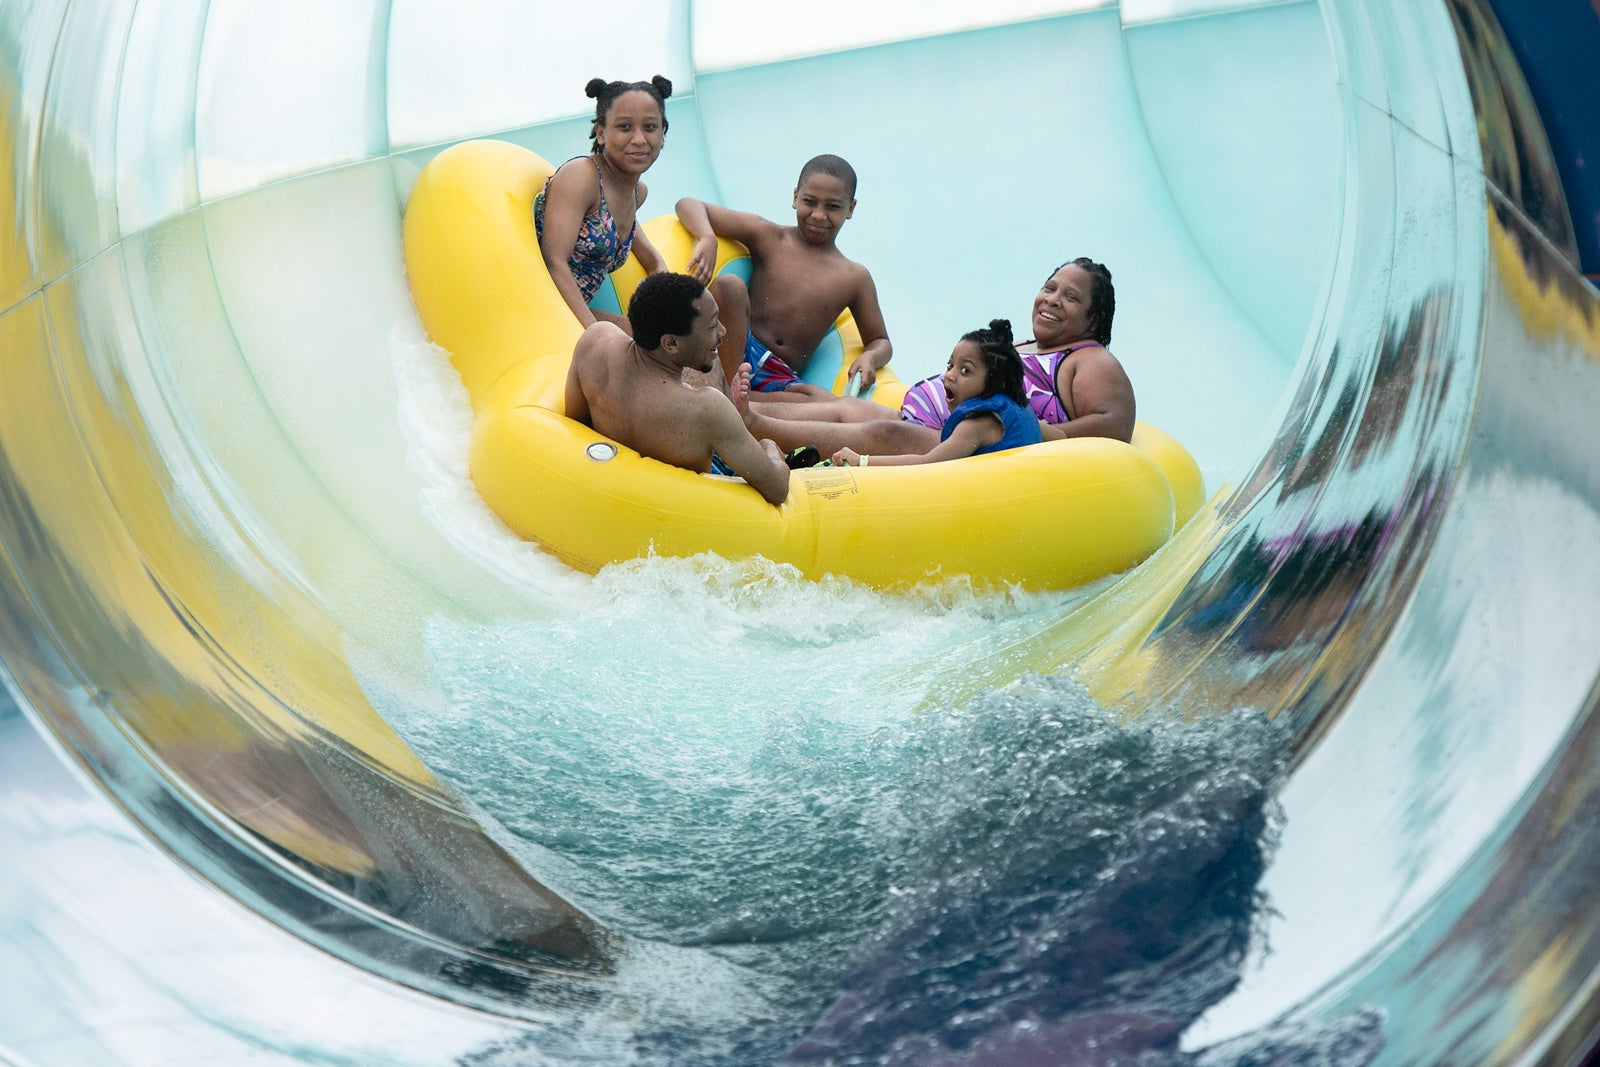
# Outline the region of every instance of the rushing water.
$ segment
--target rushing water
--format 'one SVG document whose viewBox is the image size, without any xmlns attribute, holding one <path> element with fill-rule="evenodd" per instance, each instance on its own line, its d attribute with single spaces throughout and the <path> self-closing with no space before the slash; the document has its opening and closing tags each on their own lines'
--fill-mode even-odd
<svg viewBox="0 0 1600 1067">
<path fill-rule="evenodd" d="M 480 1063 L 1022 1063 L 1030 1052 L 1078 1046 L 1091 1061 L 1143 1054 L 1174 1057 L 1182 1030 L 1237 983 L 1264 905 L 1257 886 L 1271 853 L 1287 737 L 1250 708 L 1183 716 L 1158 708 L 1129 720 L 1107 713 L 1072 679 L 1031 676 L 968 699 L 958 696 L 963 664 L 1068 612 L 1085 593 L 976 593 L 958 584 L 891 596 L 843 581 L 807 582 L 788 566 L 716 558 L 634 560 L 581 579 L 513 538 L 488 517 L 465 475 L 470 411 L 442 353 L 415 338 L 397 335 L 392 346 L 413 467 L 427 473 L 432 520 L 467 550 L 510 576 L 539 608 L 526 618 L 474 622 L 439 617 L 427 630 L 427 658 L 444 707 L 383 709 L 409 745 L 492 824 L 541 879 L 631 942 L 614 1005 L 482 1057 Z M 1366 1018 L 1337 1030 L 1352 1048 L 1326 1062 L 1363 1062 L 1375 1028 Z M 1263 1039 L 1303 1051 L 1330 1044 L 1321 1030 Z"/>
<path fill-rule="evenodd" d="M 617 931 L 649 945 L 657 963 L 633 974 L 636 1013 L 583 1020 L 484 1057 L 482 1064 L 545 1063 L 1047 1063 L 1076 1047 L 1086 1062 L 1189 1062 L 1174 1049 L 1185 1026 L 1235 986 L 1263 906 L 1257 885 L 1272 849 L 1286 738 L 1269 720 L 1244 708 L 1190 721 L 1162 711 L 1119 721 L 1071 681 L 1034 676 L 958 707 L 920 706 L 856 679 L 836 689 L 802 663 L 819 655 L 816 640 L 781 653 L 783 629 L 756 622 L 756 637 L 730 640 L 724 629 L 666 622 L 709 614 L 768 616 L 800 593 L 774 581 L 764 595 L 742 584 L 682 581 L 714 570 L 656 562 L 626 568 L 631 581 L 677 586 L 649 609 L 619 610 L 615 646 L 597 654 L 589 627 L 571 622 L 438 631 L 430 647 L 453 702 L 450 718 L 398 724 L 419 755 L 509 832 L 537 872 Z M 1331 1029 L 1284 1030 L 1210 1052 L 1205 1063 L 1364 1062 L 1376 1048 L 1376 1018 L 1360 1016 Z M 756 651 L 774 654 L 760 671 L 718 664 Z M 682 656 L 676 646 L 703 632 L 725 640 Z M 861 594 L 841 592 L 833 605 L 848 614 Z M 971 605 L 933 616 L 946 625 Z M 707 983 L 686 996 L 682 982 Z"/>
<path fill-rule="evenodd" d="M 1116 722 L 1071 682 L 1037 677 L 959 708 L 862 708 L 859 688 L 841 694 L 810 689 L 725 704 L 720 685 L 696 696 L 709 656 L 670 665 L 647 653 L 621 677 L 604 678 L 571 647 L 522 627 L 437 635 L 432 649 L 448 678 L 456 712 L 450 720 L 400 724 L 407 738 L 430 764 L 529 848 L 538 872 L 621 934 L 708 953 L 726 962 L 768 1019 L 717 1034 L 691 1011 L 676 1020 L 650 1013 L 650 1033 L 627 1032 L 644 1062 L 693 1042 L 696 1061 L 763 1062 L 804 1035 L 796 1060 L 850 1062 L 899 1050 L 910 1063 L 921 1039 L 963 1048 L 987 1037 L 1042 1026 L 1110 1026 L 1107 1012 L 1144 1014 L 1142 1040 L 1164 1044 L 1233 984 L 1249 942 L 1259 877 L 1272 841 L 1272 791 L 1281 768 L 1282 742 L 1269 723 L 1245 711 L 1185 724 L 1166 715 Z M 529 686 L 529 669 L 541 669 L 546 687 Z M 713 1023 L 722 1010 L 701 1004 Z"/>
</svg>

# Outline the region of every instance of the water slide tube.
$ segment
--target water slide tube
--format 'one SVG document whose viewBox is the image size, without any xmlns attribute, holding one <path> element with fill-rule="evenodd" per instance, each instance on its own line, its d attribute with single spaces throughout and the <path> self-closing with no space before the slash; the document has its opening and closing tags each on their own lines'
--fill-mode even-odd
<svg viewBox="0 0 1600 1067">
<path fill-rule="evenodd" d="M 404 278 L 400 218 L 415 175 L 445 145 L 492 135 L 559 159 L 583 148 L 580 85 L 594 74 L 673 77 L 670 145 L 650 176 L 652 198 L 699 194 L 781 217 L 797 164 L 811 151 L 838 150 L 863 174 L 860 207 L 840 240 L 865 262 L 971 263 L 971 271 L 878 273 L 903 375 L 930 370 L 960 332 L 1016 305 L 1061 260 L 1090 253 L 1114 266 L 1120 296 L 1115 348 L 1139 387 L 1142 415 L 1187 443 L 1219 495 L 1149 562 L 1084 599 L 929 616 L 976 627 L 963 642 L 903 612 L 923 722 L 955 721 L 970 701 L 997 714 L 1046 680 L 1068 678 L 1115 714 L 1174 708 L 1201 724 L 1255 708 L 1288 737 L 1253 945 L 1216 1001 L 1150 1040 L 1222 1064 L 1249 1034 L 1313 1034 L 1359 1014 L 1348 1063 L 1582 1064 L 1600 1025 L 1600 623 L 1600 314 L 1586 168 L 1600 138 L 1580 117 L 1599 18 L 1582 2 L 1546 4 L 1552 35 L 1515 37 L 1489 0 L 926 5 L 914 22 L 861 8 L 765 31 L 746 3 L 623 4 L 605 71 L 568 5 L 487 4 L 478 23 L 450 4 L 259 5 L 25 0 L 0 6 L 0 569 L 0 1062 L 29 1067 L 117 1063 L 608 1063 L 767 1017 L 722 955 L 629 931 L 578 900 L 583 871 L 551 855 L 442 753 L 494 710 L 474 685 L 512 684 L 507 707 L 550 708 L 528 747 L 583 704 L 569 679 L 647 659 L 655 686 L 610 689 L 615 759 L 645 750 L 650 708 L 688 712 L 724 673 L 693 658 L 649 659 L 656 638 L 690 628 L 736 644 L 758 626 L 654 615 L 616 640 L 631 588 L 713 588 L 748 570 L 638 566 L 584 577 L 481 524 L 417 441 L 417 404 L 450 384 L 410 378 L 429 356 Z M 849 663 L 862 635 L 829 620 L 901 611 L 847 590 L 775 593 L 820 658 Z M 600 762 L 529 764 L 527 797 L 581 791 Z M 944 1058 L 969 1063 L 997 1047 L 981 1032 Z M 1151 937 L 1175 907 L 1107 932 Z M 491 673 L 475 657 L 508 642 L 515 654 Z M 932 235 L 918 222 L 930 209 L 960 223 Z M 787 719 L 826 699 L 818 689 L 784 705 Z M 783 585 L 758 574 L 729 603 Z M 637 777 L 607 780 L 623 808 Z M 1184 819 L 1130 820 L 1171 835 Z"/>
</svg>

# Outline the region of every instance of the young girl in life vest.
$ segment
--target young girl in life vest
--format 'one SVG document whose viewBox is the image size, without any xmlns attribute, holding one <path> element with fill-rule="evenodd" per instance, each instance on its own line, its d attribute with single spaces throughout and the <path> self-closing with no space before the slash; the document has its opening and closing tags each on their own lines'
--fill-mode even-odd
<svg viewBox="0 0 1600 1067">
<path fill-rule="evenodd" d="M 1014 345 L 1010 321 L 996 318 L 987 327 L 964 334 L 952 352 L 942 380 L 951 413 L 942 426 L 940 442 L 924 454 L 866 456 L 848 447 L 839 449 L 831 459 L 835 466 L 904 465 L 930 463 L 1001 451 L 1042 441 L 1040 423 L 1027 403 L 1023 383 L 1024 367 Z"/>
</svg>

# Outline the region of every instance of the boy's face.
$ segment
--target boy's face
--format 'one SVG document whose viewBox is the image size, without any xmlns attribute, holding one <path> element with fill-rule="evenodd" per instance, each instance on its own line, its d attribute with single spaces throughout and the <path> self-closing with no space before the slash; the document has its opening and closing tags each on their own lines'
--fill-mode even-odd
<svg viewBox="0 0 1600 1067">
<path fill-rule="evenodd" d="M 805 178 L 795 190 L 793 203 L 797 213 L 797 227 L 801 235 L 808 243 L 820 245 L 832 244 L 844 221 L 852 216 L 856 201 L 849 196 L 844 181 L 836 177 L 821 173 L 813 173 Z"/>
</svg>

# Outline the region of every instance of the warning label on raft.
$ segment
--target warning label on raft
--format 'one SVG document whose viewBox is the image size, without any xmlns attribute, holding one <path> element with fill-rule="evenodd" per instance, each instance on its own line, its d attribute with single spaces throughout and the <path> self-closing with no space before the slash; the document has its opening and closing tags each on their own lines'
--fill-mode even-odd
<svg viewBox="0 0 1600 1067">
<path fill-rule="evenodd" d="M 809 495 L 821 495 L 829 500 L 848 493 L 852 494 L 858 491 L 852 470 L 844 468 L 811 468 L 799 473 Z"/>
</svg>

